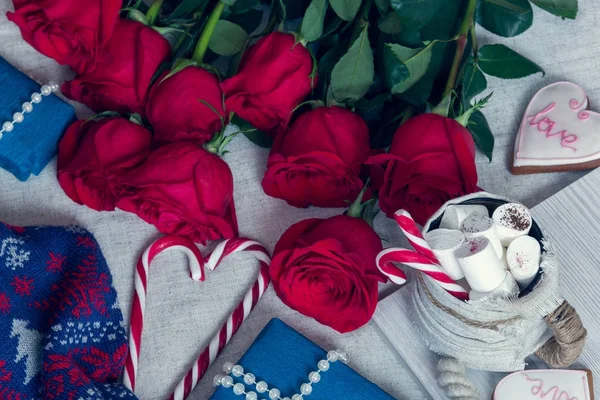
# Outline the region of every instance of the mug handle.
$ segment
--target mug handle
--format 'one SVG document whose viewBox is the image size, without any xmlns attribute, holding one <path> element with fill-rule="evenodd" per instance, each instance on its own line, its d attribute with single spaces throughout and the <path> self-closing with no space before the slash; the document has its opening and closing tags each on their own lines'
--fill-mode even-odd
<svg viewBox="0 0 600 400">
<path fill-rule="evenodd" d="M 581 354 L 585 344 L 587 333 L 576 310 L 565 300 L 557 309 L 544 318 L 554 335 L 541 347 L 535 353 L 540 359 L 553 368 L 562 368 L 567 367 L 574 363 Z"/>
</svg>

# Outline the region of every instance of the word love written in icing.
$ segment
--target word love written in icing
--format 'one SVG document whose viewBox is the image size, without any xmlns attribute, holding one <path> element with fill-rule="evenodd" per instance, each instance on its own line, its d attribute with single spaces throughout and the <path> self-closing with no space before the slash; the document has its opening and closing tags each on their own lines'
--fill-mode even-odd
<svg viewBox="0 0 600 400">
<path fill-rule="evenodd" d="M 577 135 L 570 133 L 565 130 L 561 130 L 555 129 L 556 125 L 555 121 L 544 115 L 551 111 L 556 107 L 556 103 L 554 101 L 544 109 L 535 115 L 527 117 L 530 126 L 535 126 L 539 132 L 545 134 L 546 138 L 551 138 L 560 134 L 561 142 L 561 146 L 564 147 L 569 148 L 576 152 L 577 150 L 574 146 L 570 145 L 578 140 Z M 586 112 L 582 112 L 578 115 L 580 119 L 586 119 L 588 115 Z"/>
<path fill-rule="evenodd" d="M 576 396 L 572 397 L 565 391 L 560 389 L 558 386 L 553 386 L 545 392 L 544 387 L 545 382 L 543 380 L 539 379 L 532 378 L 526 374 L 523 374 L 525 378 L 528 382 L 532 382 L 535 384 L 531 389 L 531 393 L 535 396 L 541 399 L 552 400 L 589 400 L 587 399 L 580 399 Z"/>
</svg>

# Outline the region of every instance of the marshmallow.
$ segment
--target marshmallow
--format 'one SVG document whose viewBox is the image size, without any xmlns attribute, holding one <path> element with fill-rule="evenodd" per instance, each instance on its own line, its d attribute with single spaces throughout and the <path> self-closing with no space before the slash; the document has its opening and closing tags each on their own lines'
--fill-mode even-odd
<svg viewBox="0 0 600 400">
<path fill-rule="evenodd" d="M 458 262 L 454 253 L 459 246 L 465 242 L 465 237 L 463 233 L 457 230 L 442 229 L 439 229 L 428 232 L 423 236 L 431 248 L 447 275 L 454 280 L 458 280 L 463 278 L 464 274 L 458 263 Z"/>
<path fill-rule="evenodd" d="M 452 229 L 456 230 L 459 229 L 463 222 L 469 215 L 474 214 L 486 216 L 489 216 L 488 210 L 485 206 L 481 205 L 448 205 L 442 217 L 439 228 L 446 229 Z"/>
<path fill-rule="evenodd" d="M 491 291 L 486 293 L 473 290 L 470 291 L 469 298 L 471 300 L 477 300 L 488 296 L 493 297 L 497 297 L 506 298 L 518 295 L 519 291 L 519 287 L 514 277 L 510 273 L 506 273 L 506 277 L 502 283 L 498 287 Z"/>
<path fill-rule="evenodd" d="M 492 218 L 496 225 L 497 232 L 503 246 L 508 247 L 512 241 L 518 237 L 527 235 L 531 229 L 532 223 L 531 215 L 526 207 L 517 203 L 507 203 L 497 208 L 494 212 Z"/>
<path fill-rule="evenodd" d="M 492 245 L 498 258 L 501 259 L 503 254 L 503 247 L 497 233 L 494 221 L 491 218 L 477 214 L 470 214 L 463 222 L 460 229 L 464 232 L 466 239 L 471 239 L 477 237 L 486 237 Z"/>
<path fill-rule="evenodd" d="M 495 250 L 489 240 L 485 237 L 477 237 L 468 240 L 459 247 L 455 252 L 459 264 L 471 289 L 480 292 L 489 292 L 497 288 L 505 279 L 508 273 L 504 268 L 496 254 Z"/>
<path fill-rule="evenodd" d="M 506 270 L 508 270 L 507 255 L 507 248 L 503 247 L 502 248 L 502 256 L 500 260 Z"/>
<path fill-rule="evenodd" d="M 512 274 L 521 288 L 526 288 L 533 280 L 537 274 L 540 266 L 541 254 L 541 247 L 538 241 L 532 237 L 528 236 L 523 236 L 513 240 L 507 251 L 507 261 L 509 269 Z"/>
</svg>

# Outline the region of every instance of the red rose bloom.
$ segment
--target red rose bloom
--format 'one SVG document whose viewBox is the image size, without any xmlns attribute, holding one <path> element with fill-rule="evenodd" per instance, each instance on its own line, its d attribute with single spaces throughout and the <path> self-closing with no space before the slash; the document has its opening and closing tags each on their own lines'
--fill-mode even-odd
<svg viewBox="0 0 600 400">
<path fill-rule="evenodd" d="M 66 82 L 62 87 L 63 94 L 72 99 L 81 102 L 96 112 L 100 112 L 109 110 L 124 113 L 135 112 L 144 115 L 148 92 L 151 80 L 159 65 L 169 57 L 171 52 L 169 43 L 155 30 L 138 22 L 127 20 L 120 20 L 116 26 L 113 39 L 109 41 L 105 49 L 107 54 L 103 62 L 98 64 L 93 72 L 80 75 L 71 81 Z"/>
<path fill-rule="evenodd" d="M 228 112 L 233 112 L 249 122 L 254 127 L 267 133 L 274 134 L 286 129 L 293 111 L 310 93 L 314 83 L 311 77 L 313 70 L 313 62 L 310 52 L 300 43 L 296 43 L 295 38 L 292 34 L 276 33 L 269 34 L 261 39 L 245 53 L 241 61 L 238 73 L 221 84 L 226 98 L 226 108 Z"/>
<path fill-rule="evenodd" d="M 378 283 L 387 281 L 378 271 L 375 262 L 377 255 L 382 249 L 381 241 L 371 227 L 363 220 L 347 216 L 338 216 L 328 219 L 308 219 L 291 226 L 283 235 L 275 247 L 273 259 L 270 265 L 270 272 L 275 290 L 278 295 L 286 305 L 342 333 L 354 330 L 364 325 L 371 319 L 378 301 Z"/>
<path fill-rule="evenodd" d="M 225 111 L 223 107 L 223 97 L 218 78 L 213 74 L 201 68 L 189 66 L 165 80 L 166 73 L 160 78 L 150 91 L 147 109 L 147 117 L 154 129 L 156 141 L 166 141 L 189 140 L 201 144 L 210 140 L 214 134 L 222 129 L 222 125 L 225 118 Z"/>
<path fill-rule="evenodd" d="M 114 185 L 116 177 L 142 163 L 150 152 L 150 146 L 152 139 L 151 133 L 143 127 L 122 118 L 110 118 L 97 121 L 77 121 L 69 127 L 59 144 L 58 163 L 58 180 L 65 193 L 74 201 L 99 211 L 112 211 L 115 207 Z"/>
<path fill-rule="evenodd" d="M 289 130 L 277 136 L 268 159 L 268 168 L 262 182 L 265 193 L 271 196 L 285 200 L 291 205 L 301 207 L 312 205 L 322 207 L 344 207 L 353 201 L 361 190 L 363 183 L 359 176 L 362 166 L 369 154 L 369 134 L 367 124 L 356 114 L 340 107 L 321 107 L 303 114 L 292 125 Z"/>
<path fill-rule="evenodd" d="M 233 178 L 228 165 L 219 157 L 189 142 L 176 142 L 164 145 L 153 151 L 144 164 L 121 177 L 118 208 L 134 213 L 147 222 L 155 225 L 160 232 L 188 237 L 194 241 L 204 244 L 209 240 L 216 240 L 222 238 L 231 238 L 237 234 L 237 223 L 233 199 Z"/>
<path fill-rule="evenodd" d="M 112 36 L 122 4 L 122 0 L 100 0 L 90 1 L 64 0 L 60 1 L 52 0 L 13 0 L 15 12 L 7 12 L 7 18 L 19 26 L 23 38 L 38 51 L 62 64 L 68 65 L 78 73 L 84 73 L 93 70 L 101 56 L 101 48 Z"/>
<path fill-rule="evenodd" d="M 477 173 L 474 159 L 475 155 L 474 141 L 469 131 L 455 120 L 435 114 L 422 114 L 412 118 L 398 128 L 395 134 L 388 154 L 378 155 L 370 158 L 368 163 L 373 164 L 373 181 L 375 187 L 379 187 L 379 202 L 381 208 L 389 218 L 399 209 L 405 209 L 410 212 L 414 219 L 421 225 L 448 200 L 481 190 L 477 187 Z"/>
</svg>

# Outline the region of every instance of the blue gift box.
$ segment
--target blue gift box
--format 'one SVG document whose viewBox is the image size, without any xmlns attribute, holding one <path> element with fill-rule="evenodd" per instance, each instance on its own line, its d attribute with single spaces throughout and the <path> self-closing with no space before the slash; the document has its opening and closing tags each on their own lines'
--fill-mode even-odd
<svg viewBox="0 0 600 400">
<path fill-rule="evenodd" d="M 321 359 L 326 359 L 327 352 L 294 330 L 279 319 L 273 319 L 266 326 L 246 353 L 238 362 L 244 369 L 246 373 L 254 373 L 257 382 L 261 380 L 267 382 L 270 388 L 275 387 L 281 391 L 281 398 L 287 396 L 291 398 L 293 394 L 299 393 L 300 386 L 308 381 L 308 376 L 310 372 L 317 370 L 317 364 Z M 330 370 L 321 373 L 321 381 L 314 384 L 312 393 L 303 399 L 307 400 L 331 400 L 335 399 L 356 400 L 393 400 L 393 398 L 377 386 L 364 378 L 347 365 L 339 361 L 331 363 Z M 209 399 L 214 400 L 239 400 L 245 397 L 235 395 L 232 389 L 220 386 Z M 246 385 L 246 391 L 256 391 L 255 385 Z M 259 394 L 258 399 L 268 399 L 268 393 Z M 243 383 L 243 379 L 234 377 L 234 383 L 239 382 Z M 351 351 L 349 357 L 351 363 Z"/>
<path fill-rule="evenodd" d="M 24 114 L 23 122 L 14 124 L 13 132 L 4 133 L 0 143 L 0 167 L 14 174 L 20 180 L 25 182 L 31 174 L 38 175 L 52 159 L 57 152 L 58 143 L 64 132 L 75 119 L 74 109 L 55 95 L 43 96 L 41 103 L 33 104 L 33 112 Z M 0 98 L 0 126 L 6 121 L 12 121 L 14 112 L 22 112 L 22 103 L 31 101 L 31 94 L 40 92 L 41 86 L 0 57 L 0 87 L 2 92 Z"/>
</svg>

